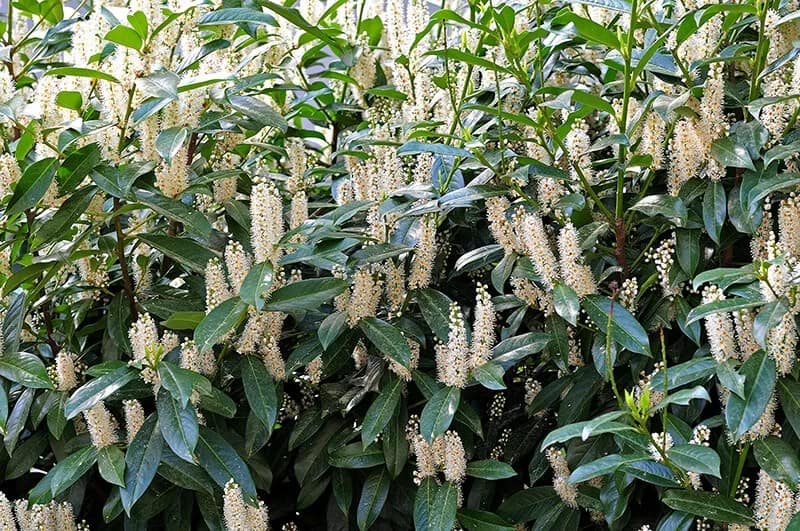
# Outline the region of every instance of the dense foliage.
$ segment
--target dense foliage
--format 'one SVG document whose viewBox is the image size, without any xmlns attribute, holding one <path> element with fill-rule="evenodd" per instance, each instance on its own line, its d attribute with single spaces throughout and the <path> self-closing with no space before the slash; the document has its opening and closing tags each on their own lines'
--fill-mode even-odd
<svg viewBox="0 0 800 531">
<path fill-rule="evenodd" d="M 796 0 L 744 0 L 716 5 L 703 0 L 606 0 L 521 2 L 390 0 L 267 1 L 115 0 L 66 6 L 61 0 L 17 0 L 0 26 L 0 210 L 0 282 L 3 316 L 0 364 L 1 524 L 2 529 L 347 529 L 502 530 L 527 529 L 786 529 L 800 505 L 800 383 L 797 378 L 800 235 L 799 159 L 800 17 Z"/>
</svg>

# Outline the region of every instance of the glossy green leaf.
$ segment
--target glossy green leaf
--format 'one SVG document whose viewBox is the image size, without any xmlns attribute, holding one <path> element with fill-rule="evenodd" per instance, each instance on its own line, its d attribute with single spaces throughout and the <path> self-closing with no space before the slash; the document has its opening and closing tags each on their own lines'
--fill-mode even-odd
<svg viewBox="0 0 800 531">
<path fill-rule="evenodd" d="M 378 517 L 388 497 L 391 482 L 389 473 L 383 466 L 369 475 L 364 483 L 358 505 L 357 512 L 357 522 L 359 530 L 362 531 L 369 529 Z"/>
<path fill-rule="evenodd" d="M 125 464 L 125 454 L 117 447 L 112 445 L 104 448 L 99 451 L 97 458 L 98 469 L 102 478 L 109 483 L 123 487 L 125 486 L 124 480 Z"/>
<path fill-rule="evenodd" d="M 517 475 L 516 471 L 509 464 L 493 459 L 473 461 L 467 464 L 466 473 L 468 476 L 490 480 L 498 480 L 513 477 Z"/>
<path fill-rule="evenodd" d="M 579 313 L 580 313 L 580 302 L 578 297 L 574 290 L 566 284 L 559 283 L 554 287 L 552 295 L 555 312 L 572 325 L 576 326 Z"/>
<path fill-rule="evenodd" d="M 722 227 L 725 221 L 727 212 L 727 201 L 724 188 L 720 182 L 712 181 L 707 186 L 703 201 L 703 220 L 706 231 L 709 236 L 715 243 L 719 244 Z"/>
<path fill-rule="evenodd" d="M 420 419 L 420 430 L 422 435 L 428 442 L 432 442 L 434 438 L 443 433 L 448 429 L 458 408 L 462 391 L 459 388 L 446 386 L 441 389 L 430 398 L 423 409 Z"/>
<path fill-rule="evenodd" d="M 665 491 L 662 500 L 668 507 L 697 516 L 707 518 L 712 521 L 739 524 L 748 526 L 754 525 L 751 511 L 742 504 L 730 498 L 708 492 L 678 489 Z"/>
<path fill-rule="evenodd" d="M 416 299 L 423 317 L 437 338 L 442 341 L 447 341 L 449 334 L 449 322 L 451 299 L 439 291 L 429 288 L 416 291 Z"/>
<path fill-rule="evenodd" d="M 667 455 L 672 462 L 686 471 L 694 472 L 702 474 L 707 474 L 719 478 L 720 477 L 720 460 L 719 456 L 713 449 L 700 445 L 690 444 L 674 445 L 668 450 Z"/>
<path fill-rule="evenodd" d="M 755 172 L 755 168 L 749 154 L 744 146 L 737 144 L 734 138 L 728 137 L 722 137 L 714 142 L 711 147 L 711 154 L 722 165 L 728 167 L 745 168 Z"/>
<path fill-rule="evenodd" d="M 214 253 L 202 245 L 188 238 L 180 238 L 162 235 L 150 234 L 141 234 L 138 238 L 160 251 L 181 265 L 185 266 L 189 269 L 199 273 L 204 274 L 207 262 L 215 257 Z"/>
<path fill-rule="evenodd" d="M 0 376 L 30 388 L 36 388 L 49 389 L 53 388 L 53 384 L 42 361 L 35 355 L 25 352 L 19 352 L 15 353 L 6 353 L 0 357 Z"/>
<path fill-rule="evenodd" d="M 58 160 L 54 158 L 47 158 L 35 162 L 26 168 L 19 179 L 14 188 L 14 192 L 6 208 L 5 214 L 8 218 L 35 206 L 45 194 L 53 181 L 58 167 Z"/>
<path fill-rule="evenodd" d="M 740 369 L 739 373 L 745 376 L 744 397 L 740 397 L 734 394 L 730 395 L 725 411 L 725 421 L 733 437 L 738 440 L 758 421 L 770 400 L 776 383 L 776 370 L 775 361 L 762 350 L 760 350 L 750 356 Z"/>
<path fill-rule="evenodd" d="M 306 310 L 315 310 L 320 306 L 346 290 L 349 286 L 346 281 L 330 277 L 303 280 L 285 285 L 273 292 L 264 308 L 269 311 L 294 312 Z"/>
<path fill-rule="evenodd" d="M 47 475 L 51 475 L 50 486 L 50 490 L 53 497 L 57 496 L 63 492 L 77 481 L 96 463 L 98 455 L 98 450 L 93 446 L 88 446 L 74 452 L 59 462 L 50 471 Z"/>
<path fill-rule="evenodd" d="M 125 487 L 119 490 L 122 504 L 127 514 L 130 514 L 132 507 L 146 492 L 155 476 L 162 453 L 162 436 L 157 427 L 157 415 L 150 415 L 144 422 L 126 451 L 125 462 L 126 466 L 125 473 Z"/>
<path fill-rule="evenodd" d="M 458 522 L 468 531 L 514 531 L 516 528 L 508 523 L 508 522 L 498 515 L 487 511 L 470 509 L 465 508 L 459 511 L 457 515 Z"/>
<path fill-rule="evenodd" d="M 476 367 L 473 371 L 473 375 L 476 381 L 488 389 L 495 390 L 507 389 L 504 380 L 505 371 L 502 366 L 495 362 L 488 362 Z"/>
<path fill-rule="evenodd" d="M 330 454 L 328 460 L 330 465 L 337 468 L 350 469 L 361 469 L 372 468 L 384 464 L 384 457 L 382 449 L 377 444 L 364 449 L 360 443 L 356 442 L 343 447 Z"/>
<path fill-rule="evenodd" d="M 766 349 L 767 338 L 770 331 L 778 325 L 789 311 L 788 301 L 784 298 L 780 298 L 764 305 L 758 313 L 753 322 L 753 336 L 758 344 Z"/>
<path fill-rule="evenodd" d="M 378 395 L 365 414 L 361 430 L 361 436 L 363 447 L 365 448 L 374 442 L 377 436 L 381 433 L 397 412 L 401 394 L 403 389 L 403 380 L 393 376 L 388 379 L 388 384 L 384 384 Z"/>
<path fill-rule="evenodd" d="M 181 405 L 176 398 L 165 390 L 161 390 L 158 394 L 156 404 L 157 408 L 159 429 L 165 441 L 173 452 L 179 457 L 189 462 L 195 462 L 194 451 L 198 441 L 199 431 L 197 416 L 194 406 L 188 403 Z"/>
<path fill-rule="evenodd" d="M 257 496 L 254 483 L 247 465 L 228 442 L 221 436 L 211 429 L 201 426 L 200 433 L 196 450 L 199 464 L 212 478 L 220 488 L 224 488 L 225 484 L 232 478 L 239 486 L 246 499 L 255 500 Z"/>
<path fill-rule="evenodd" d="M 782 439 L 774 436 L 770 436 L 754 443 L 753 447 L 755 458 L 761 469 L 765 471 L 776 481 L 787 484 L 794 490 L 800 485 L 800 460 L 794 447 Z"/>
<path fill-rule="evenodd" d="M 796 433 L 800 432 L 800 383 L 797 382 L 790 378 L 782 378 L 777 381 L 776 388 L 782 408 L 792 428 Z"/>
<path fill-rule="evenodd" d="M 629 351 L 651 356 L 648 335 L 644 329 L 630 312 L 619 304 L 606 297 L 593 295 L 586 297 L 583 301 L 583 307 L 599 330 L 604 331 L 608 328 L 609 317 L 611 321 L 611 338 Z"/>
<path fill-rule="evenodd" d="M 259 310 L 263 308 L 265 301 L 265 295 L 271 287 L 273 280 L 273 268 L 271 263 L 267 262 L 253 265 L 243 281 L 239 293 L 240 296 L 243 301 Z"/>
<path fill-rule="evenodd" d="M 212 309 L 200 323 L 195 330 L 194 339 L 198 350 L 202 352 L 211 349 L 223 336 L 240 323 L 246 314 L 247 310 L 247 306 L 239 297 L 232 297 Z"/>
<path fill-rule="evenodd" d="M 404 367 L 408 367 L 410 362 L 410 350 L 407 342 L 403 334 L 397 327 L 383 320 L 374 317 L 371 317 L 360 320 L 359 327 L 367 338 L 381 354 L 389 357 Z"/>
<path fill-rule="evenodd" d="M 242 357 L 241 369 L 243 382 L 247 399 L 252 411 L 267 429 L 271 430 L 276 418 L 278 409 L 278 399 L 274 381 L 265 366 L 263 360 L 251 355 Z"/>
</svg>

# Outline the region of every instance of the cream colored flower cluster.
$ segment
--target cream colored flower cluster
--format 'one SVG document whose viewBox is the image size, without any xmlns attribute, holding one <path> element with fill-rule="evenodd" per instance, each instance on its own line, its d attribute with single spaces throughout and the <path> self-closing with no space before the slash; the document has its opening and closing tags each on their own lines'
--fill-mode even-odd
<svg viewBox="0 0 800 531">
<path fill-rule="evenodd" d="M 432 442 L 428 442 L 419 431 L 419 420 L 414 414 L 409 420 L 406 430 L 406 435 L 410 445 L 409 450 L 410 454 L 415 456 L 417 467 L 414 473 L 414 481 L 417 485 L 424 479 L 430 477 L 435 478 L 440 471 L 445 480 L 454 483 L 462 483 L 466 477 L 466 470 L 467 460 L 462 440 L 456 431 L 450 430 L 434 438 Z"/>
<path fill-rule="evenodd" d="M 180 338 L 174 332 L 167 330 L 163 331 L 160 340 L 155 322 L 150 314 L 142 313 L 136 322 L 132 323 L 129 333 L 129 338 L 131 343 L 133 358 L 132 362 L 139 363 L 142 367 L 140 375 L 146 382 L 152 384 L 155 392 L 160 386 L 160 379 L 157 370 L 160 361 L 164 355 L 181 346 Z M 193 362 L 200 366 L 207 367 L 214 362 L 202 357 Z M 193 342 L 184 342 L 183 346 L 190 350 L 186 354 L 182 353 L 182 357 L 193 355 L 191 351 L 194 347 Z"/>
<path fill-rule="evenodd" d="M 435 348 L 437 373 L 439 381 L 449 386 L 464 388 L 467 384 L 470 371 L 486 363 L 491 357 L 491 352 L 496 340 L 495 326 L 496 322 L 496 312 L 485 285 L 478 284 L 473 327 L 472 342 L 468 342 L 466 329 L 461 311 L 457 303 L 452 303 L 450 307 L 450 321 L 448 339 L 446 343 L 437 344 Z"/>
<path fill-rule="evenodd" d="M 597 285 L 590 267 L 584 263 L 584 258 L 577 230 L 571 222 L 567 221 L 559 231 L 556 244 L 559 253 L 557 259 L 541 215 L 527 212 L 520 208 L 515 209 L 510 220 L 507 215 L 510 205 L 507 199 L 500 197 L 487 198 L 487 216 L 492 234 L 508 254 L 512 252 L 529 257 L 546 293 L 552 291 L 558 282 L 562 281 L 573 289 L 580 298 L 597 292 Z M 516 288 L 525 302 L 536 300 L 536 306 L 542 309 L 550 307 L 534 287 L 528 283 L 516 281 Z"/>
<path fill-rule="evenodd" d="M 269 531 L 270 529 L 268 508 L 263 501 L 257 500 L 255 505 L 248 504 L 244 498 L 240 486 L 232 479 L 224 486 L 223 507 L 223 511 L 225 524 L 228 531 Z"/>
<path fill-rule="evenodd" d="M 578 505 L 577 501 L 578 493 L 577 486 L 569 482 L 568 479 L 571 473 L 566 458 L 565 453 L 561 450 L 554 447 L 549 447 L 546 451 L 546 457 L 553 472 L 553 486 L 561 501 L 570 508 L 577 509 Z"/>
<path fill-rule="evenodd" d="M 800 511 L 800 501 L 789 486 L 772 478 L 766 471 L 760 470 L 758 474 L 753 512 L 757 528 L 766 531 L 787 529 L 790 521 L 795 514 Z"/>
<path fill-rule="evenodd" d="M 26 500 L 16 500 L 13 504 L 4 493 L 0 491 L 0 528 L 4 531 L 90 531 L 88 526 L 84 521 L 77 522 L 70 502 L 58 502 L 54 500 L 46 504 L 37 504 L 29 505 Z"/>
</svg>

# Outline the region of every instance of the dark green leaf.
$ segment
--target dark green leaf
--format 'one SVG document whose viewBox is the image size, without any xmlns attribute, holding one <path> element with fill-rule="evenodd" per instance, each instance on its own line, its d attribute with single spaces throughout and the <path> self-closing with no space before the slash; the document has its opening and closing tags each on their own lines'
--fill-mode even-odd
<svg viewBox="0 0 800 531">
<path fill-rule="evenodd" d="M 786 417 L 795 433 L 800 433 L 800 383 L 788 378 L 781 378 L 777 383 L 777 390 L 781 405 Z"/>
<path fill-rule="evenodd" d="M 481 510 L 463 509 L 457 515 L 458 522 L 468 531 L 513 531 L 517 529 L 501 517 L 493 513 Z"/>
<path fill-rule="evenodd" d="M 499 461 L 491 459 L 474 461 L 467 464 L 466 473 L 469 476 L 490 480 L 496 480 L 509 478 L 517 475 L 515 471 L 509 464 Z"/>
<path fill-rule="evenodd" d="M 159 391 L 156 403 L 158 415 L 158 426 L 163 437 L 172 451 L 179 457 L 188 462 L 195 462 L 194 451 L 198 441 L 199 429 L 196 412 L 193 405 L 188 404 L 181 405 L 174 396 L 163 389 Z"/>
<path fill-rule="evenodd" d="M 725 411 L 725 419 L 728 427 L 735 440 L 740 439 L 758 420 L 769 402 L 776 383 L 776 370 L 775 361 L 762 350 L 753 354 L 743 365 L 740 372 L 745 378 L 744 398 L 734 394 L 730 395 Z"/>
<path fill-rule="evenodd" d="M 252 8 L 236 7 L 228 8 L 219 9 L 203 15 L 199 21 L 199 25 L 233 24 L 242 23 L 277 26 L 277 22 L 274 17 L 267 13 Z"/>
<path fill-rule="evenodd" d="M 754 443 L 754 454 L 760 467 L 769 474 L 772 479 L 787 484 L 795 491 L 800 484 L 800 460 L 798 460 L 796 449 L 782 439 L 774 436 L 770 436 Z"/>
<path fill-rule="evenodd" d="M 268 372 L 262 359 L 250 355 L 242 357 L 242 378 L 247 399 L 252 411 L 267 429 L 271 430 L 277 416 L 278 400 L 274 381 Z"/>
<path fill-rule="evenodd" d="M 557 314 L 563 318 L 573 326 L 577 326 L 577 319 L 580 312 L 580 302 L 578 296 L 572 288 L 566 284 L 559 283 L 554 287 L 552 295 L 554 307 Z"/>
<path fill-rule="evenodd" d="M 272 285 L 273 279 L 273 268 L 271 263 L 267 262 L 263 262 L 258 264 L 253 265 L 243 281 L 239 293 L 240 296 L 243 301 L 259 310 L 263 308 L 265 300 L 264 296 Z"/>
<path fill-rule="evenodd" d="M 473 375 L 476 380 L 488 389 L 495 390 L 499 390 L 506 389 L 504 378 L 505 371 L 501 365 L 493 361 L 482 364 L 473 370 Z"/>
<path fill-rule="evenodd" d="M 158 213 L 181 223 L 190 231 L 196 234 L 206 237 L 210 236 L 213 230 L 211 225 L 203 214 L 193 208 L 186 205 L 183 202 L 163 196 L 162 194 L 141 189 L 135 191 L 136 200 Z"/>
<path fill-rule="evenodd" d="M 47 158 L 35 162 L 26 168 L 19 180 L 14 188 L 14 193 L 8 204 L 5 214 L 8 218 L 35 206 L 45 194 L 50 186 L 55 176 L 58 166 L 58 160 L 54 158 Z"/>
<path fill-rule="evenodd" d="M 328 461 L 330 465 L 337 468 L 350 469 L 361 469 L 370 468 L 384 464 L 384 458 L 382 449 L 377 444 L 367 448 L 362 448 L 361 444 L 356 442 L 343 447 L 330 454 Z"/>
<path fill-rule="evenodd" d="M 753 335 L 759 345 L 766 348 L 766 343 L 769 332 L 781 322 L 789 310 L 788 301 L 784 298 L 780 298 L 768 303 L 763 306 L 754 320 L 753 325 Z"/>
<path fill-rule="evenodd" d="M 326 317 L 319 326 L 317 333 L 320 343 L 323 349 L 327 349 L 340 335 L 346 328 L 347 316 L 345 312 L 334 312 Z"/>
<path fill-rule="evenodd" d="M 663 496 L 662 500 L 670 508 L 697 516 L 707 518 L 712 521 L 732 523 L 748 526 L 754 525 L 751 511 L 740 503 L 730 498 L 708 492 L 675 489 L 666 491 Z"/>
<path fill-rule="evenodd" d="M 200 323 L 195 330 L 194 338 L 198 351 L 202 352 L 211 349 L 219 340 L 239 323 L 245 315 L 247 311 L 247 306 L 239 297 L 232 297 L 212 309 Z"/>
<path fill-rule="evenodd" d="M 720 477 L 720 459 L 718 454 L 711 448 L 699 445 L 691 444 L 674 445 L 668 450 L 667 454 L 670 460 L 678 466 L 687 471 L 711 475 L 718 478 Z"/>
<path fill-rule="evenodd" d="M 357 523 L 360 531 L 364 531 L 370 528 L 378 517 L 387 499 L 390 486 L 390 476 L 388 472 L 384 467 L 381 467 L 369 475 L 364 483 L 357 509 Z"/>
<path fill-rule="evenodd" d="M 36 356 L 32 354 L 24 352 L 18 352 L 16 353 L 6 353 L 0 357 L 0 376 L 30 388 L 35 388 L 52 389 L 53 385 L 45 367 L 41 360 Z"/>
<path fill-rule="evenodd" d="M 399 378 L 395 376 L 391 376 L 388 381 L 388 385 L 384 385 L 368 410 L 362 423 L 361 434 L 362 443 L 364 448 L 368 447 L 384 429 L 396 413 L 400 400 L 401 393 L 403 389 L 403 381 Z"/>
<path fill-rule="evenodd" d="M 651 356 L 648 335 L 632 314 L 618 303 L 614 303 L 609 297 L 595 295 L 584 298 L 583 307 L 598 329 L 602 331 L 607 330 L 609 318 L 611 322 L 611 338 L 629 351 Z M 610 316 L 613 303 L 613 313 L 610 318 Z"/>
<path fill-rule="evenodd" d="M 100 450 L 97 457 L 98 470 L 103 479 L 112 484 L 124 487 L 125 455 L 118 447 L 111 445 Z"/>
<path fill-rule="evenodd" d="M 199 439 L 196 450 L 199 463 L 217 484 L 220 488 L 224 488 L 225 484 L 232 478 L 239 486 L 247 500 L 255 500 L 257 496 L 254 482 L 246 464 L 229 443 L 218 434 L 211 429 L 201 426 Z"/>
<path fill-rule="evenodd" d="M 433 289 L 427 288 L 416 292 L 416 300 L 419 306 L 424 319 L 438 339 L 442 341 L 447 341 L 449 334 L 449 322 L 451 299 L 442 293 Z"/>
<path fill-rule="evenodd" d="M 688 214 L 686 206 L 679 197 L 668 195 L 652 195 L 644 198 L 631 207 L 631 210 L 639 211 L 648 216 L 661 215 L 673 221 L 679 227 L 687 226 Z"/>
<path fill-rule="evenodd" d="M 439 486 L 436 492 L 432 507 L 432 513 L 429 519 L 429 526 L 426 528 L 431 531 L 448 531 L 452 529 L 455 521 L 458 501 L 460 497 L 460 485 L 448 481 Z"/>
<path fill-rule="evenodd" d="M 50 490 L 53 497 L 57 496 L 68 488 L 84 475 L 97 461 L 98 451 L 94 446 L 87 446 L 69 455 L 52 468 L 48 474 L 52 476 L 50 482 Z"/>
<path fill-rule="evenodd" d="M 408 367 L 410 362 L 410 350 L 407 342 L 401 331 L 393 325 L 380 319 L 374 317 L 371 317 L 360 320 L 359 327 L 365 335 L 380 353 L 389 357 L 404 367 Z"/>
<path fill-rule="evenodd" d="M 139 239 L 157 249 L 180 264 L 198 273 L 204 274 L 207 262 L 215 257 L 214 253 L 205 247 L 191 239 L 151 234 L 143 234 L 138 236 Z"/>
<path fill-rule="evenodd" d="M 720 182 L 716 181 L 709 182 L 704 196 L 702 213 L 705 228 L 709 236 L 715 243 L 719 244 L 721 231 L 725 221 L 727 212 L 726 209 L 727 201 L 724 188 Z"/>
<path fill-rule="evenodd" d="M 346 281 L 334 278 L 316 278 L 294 282 L 280 288 L 273 292 L 265 307 L 267 311 L 296 312 L 304 310 L 315 310 L 324 303 L 343 292 L 349 287 Z"/>
<path fill-rule="evenodd" d="M 160 432 L 157 428 L 157 415 L 150 415 L 145 421 L 128 447 L 125 458 L 126 467 L 125 472 L 125 488 L 120 489 L 120 498 L 127 514 L 130 514 L 131 509 L 147 490 L 155 476 L 162 453 L 162 437 Z"/>
<path fill-rule="evenodd" d="M 458 408 L 461 394 L 459 388 L 446 386 L 434 394 L 426 404 L 422 412 L 420 420 L 420 430 L 422 434 L 428 442 L 432 442 L 434 438 L 443 433 L 448 429 Z"/>
</svg>

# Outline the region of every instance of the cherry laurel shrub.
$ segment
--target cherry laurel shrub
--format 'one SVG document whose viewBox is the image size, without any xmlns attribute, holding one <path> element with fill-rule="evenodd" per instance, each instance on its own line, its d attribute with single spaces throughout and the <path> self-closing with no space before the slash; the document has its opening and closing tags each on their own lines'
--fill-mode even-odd
<svg viewBox="0 0 800 531">
<path fill-rule="evenodd" d="M 800 391 L 796 318 L 800 308 L 800 158 L 800 12 L 797 0 L 667 0 L 499 1 L 347 0 L 103 1 L 19 0 L 11 2 L 0 28 L 0 278 L 3 347 L 0 359 L 0 527 L 5 530 L 61 529 L 396 530 L 781 529 L 800 527 Z"/>
</svg>

